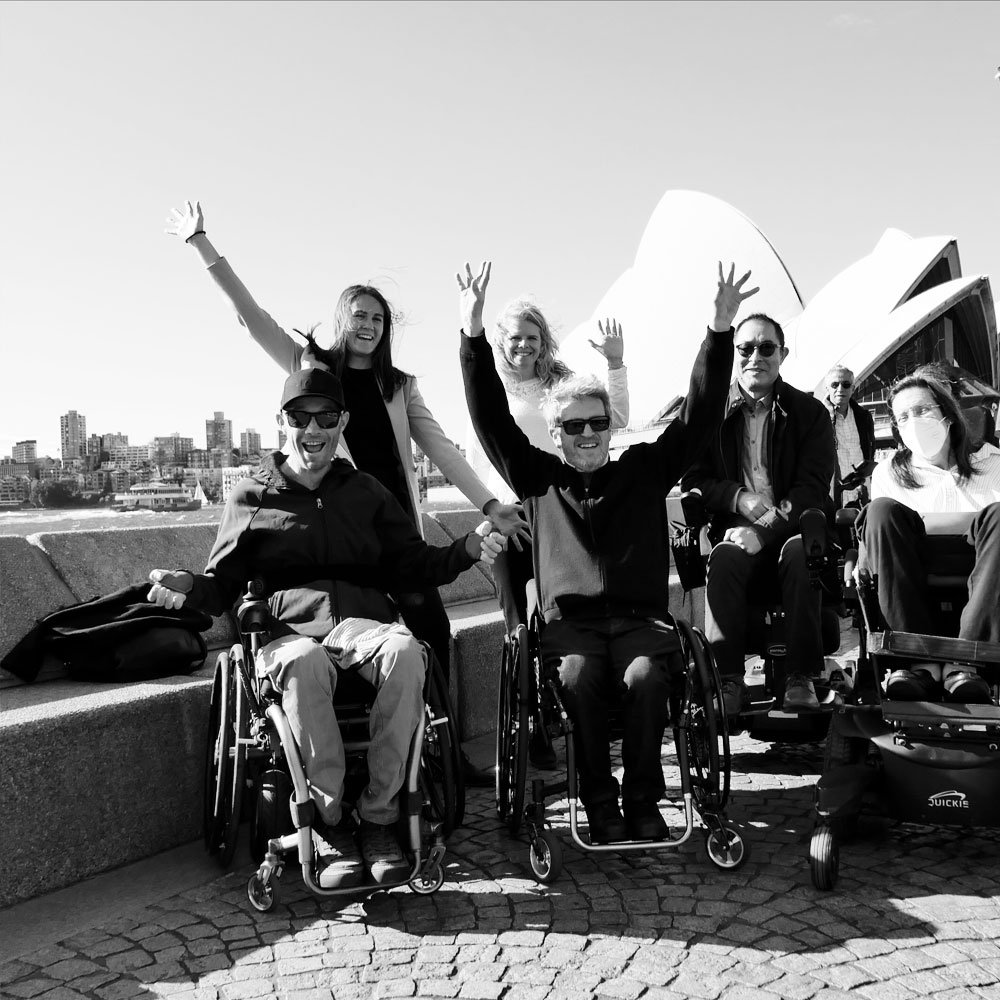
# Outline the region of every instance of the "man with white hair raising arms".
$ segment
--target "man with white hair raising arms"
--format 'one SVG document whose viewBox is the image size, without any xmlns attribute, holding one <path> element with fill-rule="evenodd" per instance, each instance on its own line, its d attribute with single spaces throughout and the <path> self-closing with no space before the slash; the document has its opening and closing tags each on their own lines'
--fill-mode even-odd
<svg viewBox="0 0 1000 1000">
<path fill-rule="evenodd" d="M 558 456 L 532 446 L 512 417 L 483 327 L 482 313 L 491 266 L 484 264 L 476 277 L 469 266 L 458 277 L 462 326 L 461 361 L 472 422 L 487 455 L 522 502 L 532 530 L 533 561 L 544 628 L 541 651 L 547 668 L 555 669 L 575 729 L 581 798 L 587 814 L 591 843 L 665 839 L 668 832 L 657 805 L 665 790 L 659 751 L 669 715 L 670 672 L 679 662 L 680 646 L 669 613 L 669 531 L 664 500 L 686 467 L 717 433 L 733 362 L 732 323 L 741 303 L 758 289 L 742 291 L 750 272 L 734 283 L 734 268 L 724 277 L 721 262 L 713 321 L 694 364 L 688 394 L 678 415 L 654 442 L 630 446 L 615 463 L 609 461 L 611 415 L 607 390 L 596 377 L 565 378 L 550 390 L 543 407 Z M 622 812 L 619 808 L 617 783 L 611 772 L 608 704 L 616 693 L 622 694 L 624 713 Z"/>
</svg>

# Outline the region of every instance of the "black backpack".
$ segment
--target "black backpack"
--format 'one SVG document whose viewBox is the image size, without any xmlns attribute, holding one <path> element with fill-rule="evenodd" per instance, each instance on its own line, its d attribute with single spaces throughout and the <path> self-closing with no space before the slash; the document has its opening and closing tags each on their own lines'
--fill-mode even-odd
<svg viewBox="0 0 1000 1000">
<path fill-rule="evenodd" d="M 150 584 L 144 583 L 53 612 L 38 621 L 36 625 L 0 662 L 1 667 L 25 681 L 35 681 L 47 653 L 63 662 L 71 679 L 87 681 L 122 682 L 147 680 L 177 674 L 190 674 L 205 662 L 207 648 L 201 633 L 212 626 L 212 617 L 205 613 L 186 608 L 168 610 L 145 601 Z"/>
</svg>

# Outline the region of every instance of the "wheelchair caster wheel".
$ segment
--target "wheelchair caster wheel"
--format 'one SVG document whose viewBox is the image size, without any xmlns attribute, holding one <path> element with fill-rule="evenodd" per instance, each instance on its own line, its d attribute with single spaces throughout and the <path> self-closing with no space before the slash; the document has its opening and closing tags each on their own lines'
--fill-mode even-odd
<svg viewBox="0 0 1000 1000">
<path fill-rule="evenodd" d="M 412 891 L 421 895 L 431 895 L 440 889 L 444 881 L 444 871 L 441 864 L 437 864 L 428 870 L 423 870 L 408 883 Z"/>
<path fill-rule="evenodd" d="M 544 884 L 551 884 L 558 878 L 562 869 L 562 850 L 559 841 L 551 831 L 545 829 L 532 837 L 529 847 L 529 862 L 533 873 L 537 880 Z"/>
<path fill-rule="evenodd" d="M 706 848 L 709 859 L 717 867 L 724 870 L 734 870 L 746 863 L 750 854 L 749 845 L 733 827 L 722 827 L 721 830 L 711 830 L 706 837 Z"/>
<path fill-rule="evenodd" d="M 249 878 L 247 885 L 247 894 L 250 905 L 260 912 L 269 912 L 279 899 L 279 892 L 277 883 L 273 876 L 265 883 L 259 875 L 256 873 Z"/>
<path fill-rule="evenodd" d="M 814 887 L 820 890 L 832 890 L 837 880 L 839 868 L 839 847 L 836 835 L 832 827 L 825 823 L 815 826 L 811 837 L 809 850 L 810 864 L 810 871 Z"/>
</svg>

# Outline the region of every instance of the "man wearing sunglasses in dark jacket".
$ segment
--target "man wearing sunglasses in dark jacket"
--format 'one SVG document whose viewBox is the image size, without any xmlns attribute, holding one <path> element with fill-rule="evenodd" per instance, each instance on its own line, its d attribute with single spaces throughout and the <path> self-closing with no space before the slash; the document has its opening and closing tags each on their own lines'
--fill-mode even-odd
<svg viewBox="0 0 1000 1000">
<path fill-rule="evenodd" d="M 788 353 L 780 325 L 773 318 L 757 313 L 741 321 L 734 338 L 739 374 L 731 386 L 722 427 L 715 441 L 683 477 L 684 491 L 699 490 L 711 519 L 709 536 L 714 545 L 709 559 L 706 592 L 706 633 L 723 679 L 723 693 L 727 714 L 734 717 L 749 706 L 749 698 L 744 676 L 749 594 L 774 590 L 777 582 L 785 615 L 788 673 L 782 706 L 787 712 L 819 708 L 813 681 L 823 671 L 820 592 L 810 587 L 798 524 L 801 513 L 808 508 L 827 509 L 835 466 L 834 440 L 830 419 L 822 402 L 781 380 L 779 369 Z"/>
<path fill-rule="evenodd" d="M 630 446 L 616 462 L 609 462 L 610 408 L 606 387 L 594 377 L 571 377 L 557 384 L 547 396 L 543 410 L 560 457 L 532 446 L 512 418 L 481 319 L 490 266 L 485 263 L 476 278 L 468 266 L 459 278 L 462 325 L 461 360 L 472 423 L 488 457 L 521 500 L 532 529 L 533 562 L 544 628 L 541 647 L 546 664 L 557 671 L 567 710 L 575 725 L 580 796 L 587 813 L 591 843 L 665 839 L 669 833 L 657 806 L 665 790 L 659 749 L 669 716 L 670 673 L 681 649 L 669 614 L 669 535 L 665 499 L 687 465 L 716 436 L 732 366 L 732 322 L 742 301 L 757 290 L 742 291 L 750 272 L 735 282 L 720 269 L 714 319 L 695 362 L 687 397 L 677 415 L 655 442 Z M 607 708 L 616 691 L 622 692 L 624 713 L 622 813 L 611 768 Z"/>
<path fill-rule="evenodd" d="M 335 456 L 341 434 L 349 419 L 339 378 L 322 368 L 294 372 L 285 382 L 278 422 L 287 435 L 285 451 L 267 455 L 255 475 L 240 481 L 229 498 L 204 574 L 153 569 L 148 600 L 171 609 L 189 604 L 217 616 L 230 608 L 251 578 L 261 577 L 270 594 L 270 641 L 258 653 L 257 668 L 273 682 L 302 757 L 318 816 L 313 825 L 320 887 L 345 889 L 361 884 L 366 868 L 373 883 L 396 883 L 410 871 L 394 834 L 409 745 L 423 718 L 424 649 L 408 629 L 399 623 L 386 593 L 448 583 L 479 560 L 489 563 L 501 549 L 499 536 L 489 532 L 489 523 L 446 547 L 428 546 L 396 499 L 376 479 Z M 344 748 L 332 702 L 341 670 L 354 670 L 377 689 L 370 720 L 369 781 L 359 800 L 361 853 L 357 848 L 353 820 L 342 807 L 345 771 Z"/>
</svg>

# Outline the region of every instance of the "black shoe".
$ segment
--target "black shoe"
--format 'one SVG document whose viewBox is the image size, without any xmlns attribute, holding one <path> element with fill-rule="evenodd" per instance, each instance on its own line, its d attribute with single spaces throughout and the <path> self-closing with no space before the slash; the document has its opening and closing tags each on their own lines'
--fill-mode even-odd
<svg viewBox="0 0 1000 1000">
<path fill-rule="evenodd" d="M 953 703 L 978 704 L 992 704 L 991 690 L 989 684 L 975 670 L 960 670 L 954 671 L 944 678 L 944 700 Z"/>
<path fill-rule="evenodd" d="M 495 781 L 492 769 L 481 769 L 476 767 L 463 750 L 460 754 L 460 766 L 465 787 L 493 788 Z"/>
<path fill-rule="evenodd" d="M 597 803 L 585 807 L 589 828 L 590 839 L 591 843 L 606 843 L 622 841 L 626 839 L 626 823 L 619 809 L 617 800 Z"/>
<path fill-rule="evenodd" d="M 939 696 L 938 684 L 927 671 L 920 669 L 899 669 L 891 672 L 886 682 L 886 697 L 891 700 L 916 701 L 936 701 Z"/>
<path fill-rule="evenodd" d="M 750 708 L 750 693 L 745 682 L 742 678 L 723 678 L 721 690 L 723 704 L 725 708 L 726 715 L 731 718 L 739 715 Z"/>
<path fill-rule="evenodd" d="M 533 766 L 541 770 L 555 770 L 557 765 L 557 755 L 544 728 L 538 727 L 533 732 L 529 740 L 528 747 L 529 759 Z"/>
<path fill-rule="evenodd" d="M 642 800 L 624 801 L 623 806 L 627 833 L 630 839 L 659 841 L 669 839 L 669 828 L 663 819 L 656 802 L 643 799 Z"/>
</svg>

